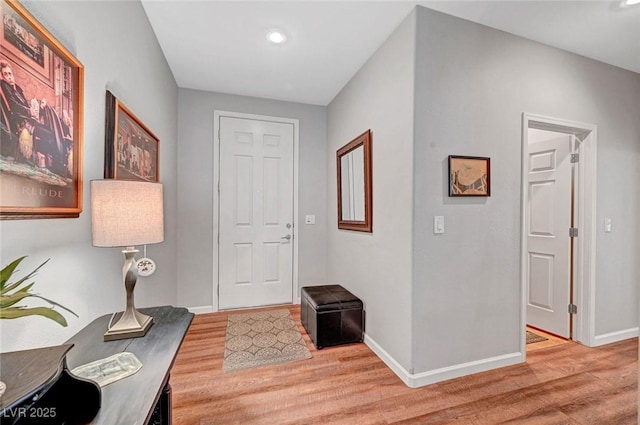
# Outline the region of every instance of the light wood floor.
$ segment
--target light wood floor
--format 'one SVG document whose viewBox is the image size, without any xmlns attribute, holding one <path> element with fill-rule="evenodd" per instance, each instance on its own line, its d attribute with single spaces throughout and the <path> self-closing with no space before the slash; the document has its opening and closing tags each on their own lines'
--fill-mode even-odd
<svg viewBox="0 0 640 425">
<path fill-rule="evenodd" d="M 526 352 L 529 353 L 533 351 L 538 349 L 551 347 L 560 344 L 571 343 L 571 341 L 566 339 L 561 338 L 555 335 L 542 331 L 538 329 L 527 326 L 527 330 L 533 332 L 546 338 L 548 340 L 527 344 L 526 345 Z"/>
<path fill-rule="evenodd" d="M 301 331 L 314 358 L 308 360 L 227 373 L 221 371 L 227 313 L 221 312 L 196 316 L 187 334 L 171 374 L 173 393 L 173 419 L 175 425 L 253 424 L 276 425 L 342 424 L 355 425 L 378 424 L 449 424 L 472 425 L 494 424 L 577 425 L 637 425 L 637 379 L 638 339 L 633 339 L 591 349 L 572 342 L 529 352 L 526 363 L 414 389 L 408 388 L 364 343 L 316 350 L 301 326 Z M 293 316 L 299 322 L 299 306 L 289 306 Z"/>
</svg>

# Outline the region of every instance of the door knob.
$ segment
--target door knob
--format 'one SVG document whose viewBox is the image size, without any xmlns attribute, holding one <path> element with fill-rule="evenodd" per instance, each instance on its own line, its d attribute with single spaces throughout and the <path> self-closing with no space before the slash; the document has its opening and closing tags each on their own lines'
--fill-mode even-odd
<svg viewBox="0 0 640 425">
<path fill-rule="evenodd" d="M 280 238 L 286 240 L 288 241 L 291 240 L 291 236 L 292 235 L 288 234 L 285 236 Z"/>
</svg>

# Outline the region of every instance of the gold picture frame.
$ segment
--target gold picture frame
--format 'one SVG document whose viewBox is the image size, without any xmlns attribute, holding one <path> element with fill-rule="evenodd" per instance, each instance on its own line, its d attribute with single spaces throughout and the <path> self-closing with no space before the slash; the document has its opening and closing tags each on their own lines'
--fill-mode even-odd
<svg viewBox="0 0 640 425">
<path fill-rule="evenodd" d="M 62 44 L 19 3 L 14 0 L 0 0 L 0 71 L 2 75 L 0 82 L 0 219 L 66 218 L 79 216 L 82 210 L 83 85 L 84 81 L 84 67 Z"/>
<path fill-rule="evenodd" d="M 159 182 L 159 139 L 121 102 L 111 92 L 106 91 L 105 162 L 104 178 L 108 179 L 131 180 L 154 182 Z"/>
</svg>

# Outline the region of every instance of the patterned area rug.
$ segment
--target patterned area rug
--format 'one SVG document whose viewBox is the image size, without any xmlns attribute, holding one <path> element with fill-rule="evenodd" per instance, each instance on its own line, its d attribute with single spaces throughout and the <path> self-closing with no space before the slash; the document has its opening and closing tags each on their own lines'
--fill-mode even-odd
<svg viewBox="0 0 640 425">
<path fill-rule="evenodd" d="M 295 322 L 288 309 L 280 309 L 250 313 L 229 315 L 225 341 L 225 348 L 223 364 L 223 371 L 225 372 L 267 365 L 299 360 L 308 359 L 312 357 Z"/>
<path fill-rule="evenodd" d="M 530 331 L 526 331 L 526 344 L 534 343 L 537 342 L 546 341 L 547 339 L 546 337 L 536 334 Z"/>
</svg>

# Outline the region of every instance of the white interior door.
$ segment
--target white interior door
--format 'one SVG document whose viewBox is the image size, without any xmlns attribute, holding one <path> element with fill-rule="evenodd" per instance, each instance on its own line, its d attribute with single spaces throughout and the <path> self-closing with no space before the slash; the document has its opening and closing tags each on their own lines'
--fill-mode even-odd
<svg viewBox="0 0 640 425">
<path fill-rule="evenodd" d="M 571 226 L 571 184 L 572 165 L 570 160 L 571 146 L 571 135 L 563 135 L 549 140 L 529 143 L 528 166 L 528 196 L 526 220 L 527 238 L 527 285 L 528 291 L 527 314 L 527 324 L 566 338 L 570 337 L 570 324 L 568 308 L 570 297 L 570 270 L 571 266 L 569 230 Z"/>
<path fill-rule="evenodd" d="M 220 142 L 219 191 L 219 308 L 224 309 L 287 303 L 292 303 L 293 265 L 293 191 L 294 167 L 293 163 L 294 129 L 291 123 L 276 122 L 220 116 L 219 127 Z"/>
</svg>

